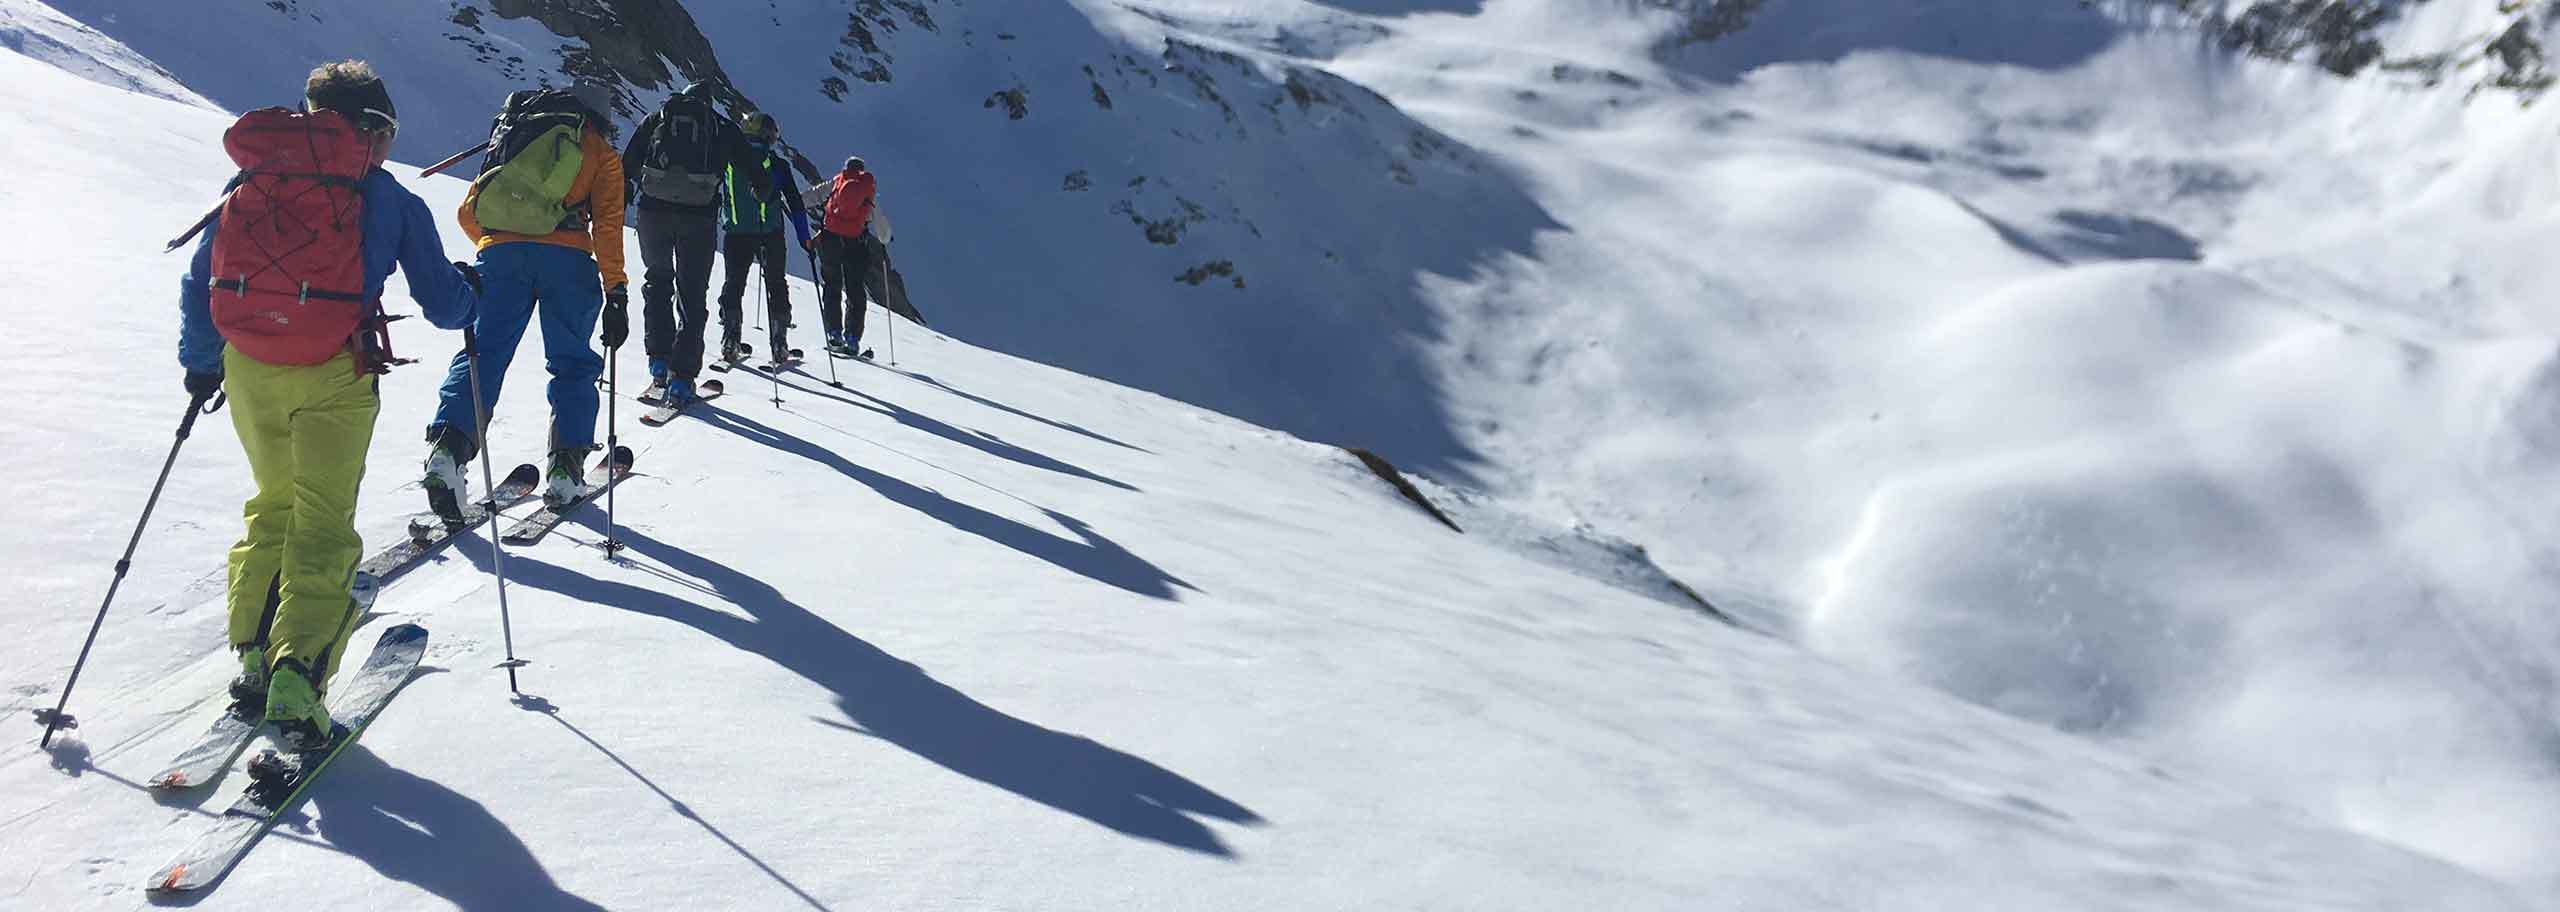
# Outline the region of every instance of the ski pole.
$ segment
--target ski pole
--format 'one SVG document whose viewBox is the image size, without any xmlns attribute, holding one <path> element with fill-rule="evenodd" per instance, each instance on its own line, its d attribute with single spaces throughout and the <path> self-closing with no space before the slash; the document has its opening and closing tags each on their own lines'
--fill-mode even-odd
<svg viewBox="0 0 2560 912">
<path fill-rule="evenodd" d="M 788 354 L 787 350 L 776 347 L 770 354 L 771 369 L 768 373 L 773 385 L 772 403 L 778 406 L 783 405 L 779 392 L 779 375 Z M 755 260 L 756 282 L 754 287 L 761 287 L 763 282 L 762 275 L 762 257 L 760 253 Z M 774 340 L 770 336 L 767 340 L 770 347 Z"/>
<path fill-rule="evenodd" d="M 897 314 L 888 304 L 888 267 L 884 256 L 881 267 L 883 299 L 880 304 L 884 314 L 884 322 L 890 356 L 890 366 L 895 367 L 897 363 L 894 328 Z"/>
<path fill-rule="evenodd" d="M 620 451 L 618 440 L 618 346 L 608 350 L 608 372 L 606 380 L 608 421 L 606 496 L 608 513 L 606 538 L 603 544 L 606 556 L 610 560 L 621 546 L 616 535 L 618 528 L 616 517 L 612 472 L 616 470 L 616 456 Z"/>
<path fill-rule="evenodd" d="M 501 615 L 505 660 L 500 666 L 507 669 L 511 693 L 519 693 L 516 669 L 527 663 L 515 657 L 512 646 L 511 617 L 507 595 L 504 567 L 504 550 L 500 535 L 495 534 L 496 504 L 493 498 L 486 507 L 492 512 L 489 541 Z M 476 423 L 478 427 L 479 455 L 487 491 L 495 492 L 494 475 L 490 460 L 488 439 L 489 419 L 480 381 L 480 360 L 476 340 L 476 330 L 465 327 L 465 347 L 469 384 L 472 392 Z"/>
<path fill-rule="evenodd" d="M 50 712 L 38 712 L 39 721 L 45 723 L 45 731 L 40 741 L 40 748 L 49 748 L 51 739 L 59 727 L 76 727 L 76 721 L 64 712 L 69 697 L 85 665 L 120 584 L 126 577 L 142 534 L 170 475 L 181 447 L 188 438 L 197 417 L 217 411 L 227 399 L 227 394 L 217 393 L 210 406 L 202 396 L 191 398 L 164 463 L 126 548 L 115 565 L 111 583 L 55 706 Z"/>
<path fill-rule="evenodd" d="M 818 261 L 813 246 L 804 243 L 803 247 L 812 268 L 813 283 L 823 284 L 823 278 L 819 273 Z M 839 389 L 845 388 L 838 378 L 835 356 L 831 353 L 827 359 L 830 370 L 829 385 Z M 819 305 L 822 311 L 821 317 L 825 316 L 825 303 L 820 300 Z"/>
</svg>

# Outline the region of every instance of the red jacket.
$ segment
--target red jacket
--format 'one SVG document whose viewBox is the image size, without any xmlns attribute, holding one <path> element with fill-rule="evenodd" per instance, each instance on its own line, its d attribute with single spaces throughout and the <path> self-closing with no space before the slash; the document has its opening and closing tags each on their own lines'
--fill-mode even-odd
<svg viewBox="0 0 2560 912">
<path fill-rule="evenodd" d="M 838 174 L 833 180 L 825 210 L 823 229 L 846 238 L 859 238 L 867 227 L 876 197 L 876 179 L 871 173 L 846 171 Z"/>
</svg>

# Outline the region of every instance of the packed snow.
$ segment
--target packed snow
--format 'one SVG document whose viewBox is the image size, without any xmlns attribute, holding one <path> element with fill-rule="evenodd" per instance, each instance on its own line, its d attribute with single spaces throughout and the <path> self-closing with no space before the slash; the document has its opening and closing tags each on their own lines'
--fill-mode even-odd
<svg viewBox="0 0 2560 912">
<path fill-rule="evenodd" d="M 2549 109 L 2233 57 L 2143 16 L 2042 4 L 1780 4 L 1730 40 L 1663 51 L 1668 16 L 1601 0 L 1079 1 L 1025 7 L 1022 43 L 910 46 L 902 81 L 848 109 L 788 99 L 777 107 L 818 159 L 852 135 L 938 179 L 891 189 L 902 270 L 950 337 L 902 324 L 898 367 L 812 364 L 774 388 L 742 371 L 717 407 L 650 431 L 621 416 L 642 471 L 619 500 L 628 560 L 606 561 L 593 515 L 507 563 L 527 700 L 505 693 L 485 539 L 473 536 L 387 591 L 382 608 L 435 631 L 430 662 L 350 760 L 205 903 L 469 908 L 1318 908 L 2543 909 L 2560 878 L 2551 571 L 2554 371 L 2538 237 L 2559 194 Z M 44 385 L 0 405 L 0 467 L 21 519 L 0 530 L 0 570 L 25 593 L 0 656 L 8 713 L 50 706 L 183 404 L 171 358 L 177 256 L 156 253 L 220 188 L 222 108 L 286 101 L 309 61 L 352 53 L 429 69 L 452 47 L 408 30 L 442 11 L 287 12 L 286 50 L 243 60 L 124 0 L 0 1 L 7 209 L 42 229 L 0 249 L 0 286 L 20 319 L 0 350 Z M 248 479 L 223 414 L 188 443 L 72 708 L 84 721 L 72 747 L 0 758 L 0 907 L 118 909 L 238 784 L 155 804 L 136 784 L 202 725 L 223 679 L 218 571 Z M 1033 49 L 1044 32 L 1247 78 L 1344 80 L 1348 122 L 1252 121 L 1204 155 L 1125 138 L 1127 121 L 1193 129 L 1218 117 L 1115 73 L 1119 121 L 1004 125 L 976 104 L 993 72 L 1044 86 L 1078 60 Z M 1255 210 L 1164 249 L 1057 198 L 1058 161 L 1102 158 L 1122 141 L 1126 171 Z M 391 375 L 361 522 L 380 545 L 423 503 L 414 478 L 435 370 Z M 844 13 L 783 2 L 767 17 L 702 19 L 748 88 L 812 67 Z M 429 162 L 465 142 L 509 80 L 458 66 L 451 85 L 405 93 L 402 161 Z M 1300 438 L 1373 446 L 1413 468 L 1466 535 L 1424 516 L 1341 451 Z M 1165 273 L 1252 236 L 1232 305 L 1164 291 Z M 1417 126 L 1455 143 L 1412 197 L 1375 166 Z M 534 459 L 544 409 L 524 381 L 498 411 L 498 458 Z M 2425 4 L 2398 27 L 2421 38 L 2481 32 L 2487 10 Z M 440 361 L 455 340 L 405 320 L 402 354 Z M 489 40 L 527 49 L 555 39 L 527 22 L 487 19 Z M 1296 259 L 1365 245 L 1379 256 L 1293 275 Z M 412 183 L 445 212 L 460 182 Z"/>
</svg>

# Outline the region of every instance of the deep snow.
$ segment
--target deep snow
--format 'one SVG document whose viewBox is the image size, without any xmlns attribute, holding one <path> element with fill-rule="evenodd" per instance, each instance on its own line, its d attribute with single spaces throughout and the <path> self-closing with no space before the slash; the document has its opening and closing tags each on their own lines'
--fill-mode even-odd
<svg viewBox="0 0 2560 912">
<path fill-rule="evenodd" d="M 645 473 L 623 489 L 627 563 L 602 558 L 593 515 L 508 562 L 528 700 L 510 703 L 497 659 L 492 583 L 477 539 L 390 587 L 380 607 L 436 631 L 430 663 L 313 799 L 204 901 L 205 907 L 720 908 L 1950 908 L 2512 908 L 2502 887 L 2179 770 L 1968 706 L 1445 531 L 1334 450 L 906 327 L 899 369 L 847 364 L 844 391 L 793 373 L 781 395 L 743 375 L 720 405 L 655 432 L 625 426 Z M 0 656 L 11 716 L 47 701 L 180 402 L 165 357 L 175 263 L 140 226 L 183 224 L 219 183 L 221 114 L 103 88 L 15 54 L 0 54 L 8 129 L 49 141 L 6 143 L 8 211 L 58 213 L 53 233 L 0 251 L 12 322 L 65 327 L 0 342 L 47 389 L 0 404 L 13 435 L 0 460 L 21 505 L 0 552 L 20 594 Z M 213 585 L 245 481 L 234 441 L 214 422 L 190 445 L 80 695 L 81 738 L 57 752 L 0 755 L 0 881 L 13 908 L 129 908 L 143 876 L 226 799 L 218 789 L 157 805 L 133 784 L 199 725 L 224 674 Z M 364 527 L 380 543 L 419 498 L 409 478 L 433 373 L 413 366 L 387 380 Z M 497 452 L 531 453 L 540 406 L 518 396 L 499 409 Z M 403 326 L 406 350 L 432 355 L 452 340 Z M 457 200 L 459 182 L 419 184 L 439 207 Z"/>
</svg>

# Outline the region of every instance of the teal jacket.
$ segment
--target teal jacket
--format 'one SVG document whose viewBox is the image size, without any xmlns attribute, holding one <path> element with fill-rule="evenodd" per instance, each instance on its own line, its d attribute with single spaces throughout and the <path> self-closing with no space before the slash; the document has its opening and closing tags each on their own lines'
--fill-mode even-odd
<svg viewBox="0 0 2560 912">
<path fill-rule="evenodd" d="M 730 234 L 758 235 L 778 233 L 783 227 L 785 214 L 802 237 L 807 234 L 806 212 L 788 163 L 764 143 L 753 143 L 764 175 L 741 172 L 734 164 L 724 170 L 723 200 L 721 206 L 723 229 Z M 771 189 L 766 195 L 772 202 L 759 202 L 749 181 L 764 179 Z"/>
</svg>

